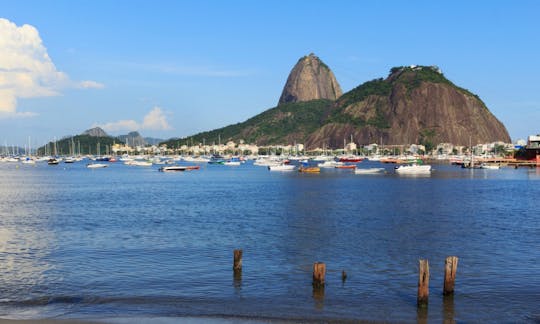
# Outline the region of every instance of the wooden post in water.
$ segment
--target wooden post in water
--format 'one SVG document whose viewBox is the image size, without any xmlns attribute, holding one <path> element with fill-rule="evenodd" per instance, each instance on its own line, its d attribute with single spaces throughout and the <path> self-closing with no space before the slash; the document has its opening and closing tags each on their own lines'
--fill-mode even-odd
<svg viewBox="0 0 540 324">
<path fill-rule="evenodd" d="M 324 263 L 316 262 L 313 266 L 313 286 L 316 287 L 323 287 L 325 283 L 325 279 L 326 267 Z"/>
<path fill-rule="evenodd" d="M 419 279 L 418 284 L 417 305 L 420 307 L 426 307 L 428 303 L 429 291 L 429 265 L 428 260 L 420 259 L 419 262 Z"/>
<path fill-rule="evenodd" d="M 445 273 L 444 280 L 443 295 L 450 295 L 454 293 L 455 279 L 458 263 L 458 257 L 454 256 L 448 256 L 445 261 Z"/>
<path fill-rule="evenodd" d="M 236 249 L 235 251 L 234 249 L 234 254 L 233 269 L 236 273 L 237 272 L 242 270 L 242 257 L 243 251 L 240 249 Z"/>
</svg>

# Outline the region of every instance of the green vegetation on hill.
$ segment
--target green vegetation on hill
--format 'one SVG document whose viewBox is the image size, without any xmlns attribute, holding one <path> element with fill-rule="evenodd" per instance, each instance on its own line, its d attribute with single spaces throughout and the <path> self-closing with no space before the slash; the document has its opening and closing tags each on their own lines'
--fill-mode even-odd
<svg viewBox="0 0 540 324">
<path fill-rule="evenodd" d="M 361 101 L 365 99 L 371 95 L 383 96 L 387 96 L 391 94 L 392 84 L 381 78 L 380 78 L 366 82 L 350 91 L 342 95 L 337 101 L 338 105 L 343 107 L 351 104 L 357 102 Z"/>
<path fill-rule="evenodd" d="M 99 137 L 87 135 L 78 135 L 71 137 L 66 137 L 56 142 L 50 142 L 42 147 L 38 148 L 38 155 L 55 155 L 55 145 L 56 147 L 56 155 L 76 155 L 80 153 L 81 155 L 92 154 L 106 154 L 111 152 L 112 145 L 116 143 L 124 143 L 117 138 L 109 137 Z"/>
<path fill-rule="evenodd" d="M 450 85 L 467 96 L 473 97 L 479 101 L 483 107 L 487 110 L 487 107 L 483 101 L 475 94 L 464 88 L 459 87 L 446 78 L 442 72 L 435 66 L 428 66 L 405 67 L 395 67 L 390 70 L 391 75 L 390 75 L 389 79 L 395 79 L 399 83 L 404 84 L 407 88 L 410 91 L 420 86 L 422 82 L 439 83 Z"/>
<path fill-rule="evenodd" d="M 289 143 L 291 140 L 301 142 L 310 134 L 323 125 L 323 117 L 328 110 L 331 109 L 332 101 L 323 99 L 305 102 L 291 103 L 287 103 L 265 111 L 241 123 L 231 125 L 218 129 L 206 132 L 199 133 L 193 136 L 177 139 L 172 139 L 163 143 L 171 148 L 175 148 L 185 145 L 189 145 L 203 143 L 207 145 L 220 142 L 223 144 L 231 140 L 237 142 L 242 139 L 247 143 L 256 143 L 261 145 L 274 144 L 282 144 Z M 289 139 L 291 135 L 295 139 Z"/>
</svg>

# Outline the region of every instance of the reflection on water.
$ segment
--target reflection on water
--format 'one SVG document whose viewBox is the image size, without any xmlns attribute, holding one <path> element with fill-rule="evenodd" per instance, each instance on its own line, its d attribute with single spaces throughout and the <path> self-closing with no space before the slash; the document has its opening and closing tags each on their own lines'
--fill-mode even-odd
<svg viewBox="0 0 540 324">
<path fill-rule="evenodd" d="M 55 168 L 44 165 L 15 169 L 0 165 L 0 317 L 31 318 L 57 317 L 64 318 L 122 315 L 191 316 L 206 315 L 259 316 L 272 318 L 377 320 L 395 322 L 435 322 L 460 320 L 469 322 L 526 321 L 537 316 L 538 288 L 540 284 L 540 254 L 534 253 L 540 245 L 540 220 L 538 205 L 540 172 L 531 169 L 465 170 L 448 166 L 436 166 L 430 177 L 401 177 L 386 165 L 388 173 L 369 177 L 333 170 L 323 171 L 320 175 L 278 174 L 249 165 L 236 168 L 206 166 L 197 172 L 174 174 L 159 173 L 153 168 L 139 169 L 113 164 L 102 172 L 92 172 L 80 165 Z M 432 278 L 429 312 L 417 312 L 416 304 L 417 263 L 418 258 L 430 259 Z M 435 293 L 442 290 L 444 260 L 447 255 L 460 256 L 455 296 L 449 299 Z M 312 264 L 319 261 L 327 265 L 326 286 L 321 290 L 311 286 Z M 231 274 L 231 251 L 240 246 L 245 250 L 242 272 Z M 343 268 L 348 272 L 346 282 L 342 277 Z"/>
<path fill-rule="evenodd" d="M 324 301 L 325 289 L 324 285 L 317 285 L 313 284 L 312 294 L 313 298 L 315 307 L 316 309 L 321 310 L 324 308 Z"/>
<path fill-rule="evenodd" d="M 442 316 L 443 320 L 443 323 L 447 324 L 445 323 L 451 324 L 456 322 L 454 318 L 455 317 L 454 302 L 454 296 L 452 295 L 446 295 L 444 296 L 443 297 L 443 312 Z"/>
<path fill-rule="evenodd" d="M 0 189 L 0 201 L 2 202 L 0 210 L 0 284 L 2 301 L 7 302 L 20 299 L 21 295 L 31 299 L 38 295 L 43 288 L 50 282 L 58 281 L 62 278 L 50 274 L 55 267 L 50 261 L 50 257 L 56 246 L 56 238 L 50 226 L 51 220 L 47 212 L 42 210 L 36 206 L 35 200 L 39 195 L 39 191 L 32 182 L 32 176 L 21 182 L 11 182 L 11 176 L 2 174 L 3 180 Z M 15 188 L 22 186 L 26 188 L 20 191 Z"/>
</svg>

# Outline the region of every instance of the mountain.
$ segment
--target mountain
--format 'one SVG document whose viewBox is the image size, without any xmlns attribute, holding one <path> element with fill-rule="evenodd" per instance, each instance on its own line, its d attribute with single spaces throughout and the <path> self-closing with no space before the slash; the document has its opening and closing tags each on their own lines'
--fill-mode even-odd
<svg viewBox="0 0 540 324">
<path fill-rule="evenodd" d="M 134 132 L 130 132 L 126 135 L 120 135 L 116 137 L 131 147 L 141 146 L 145 146 L 147 143 L 145 139 L 136 131 L 132 131 Z"/>
<path fill-rule="evenodd" d="M 361 143 L 370 143 L 399 144 L 419 143 L 425 145 L 443 143 L 452 143 L 458 145 L 465 145 L 501 141 L 509 143 L 511 139 L 505 127 L 489 110 L 479 97 L 465 89 L 458 87 L 448 80 L 437 67 L 433 66 L 394 67 L 387 78 L 369 81 L 343 95 L 336 102 L 324 125 L 316 132 L 309 135 L 306 142 L 311 145 L 329 137 L 338 140 L 351 135 Z"/>
<path fill-rule="evenodd" d="M 311 53 L 310 55 L 302 57 L 293 68 L 289 75 L 279 100 L 279 105 L 286 103 L 302 102 L 320 99 L 326 99 L 335 100 L 342 95 L 341 89 L 333 73 L 328 66 L 321 61 L 318 57 Z"/>
<path fill-rule="evenodd" d="M 136 131 L 132 131 L 134 132 L 131 132 L 126 135 L 120 135 L 116 137 L 122 141 L 122 142 L 126 143 L 131 147 L 141 146 L 154 145 L 159 144 L 159 143 L 164 141 L 165 140 L 156 138 L 148 137 L 143 137 Z"/>
<path fill-rule="evenodd" d="M 437 67 L 430 66 L 393 67 L 386 79 L 381 78 L 366 82 L 336 99 L 319 99 L 304 101 L 280 102 L 278 106 L 267 110 L 243 122 L 180 139 L 172 139 L 164 143 L 171 147 L 177 147 L 184 144 L 195 143 L 223 143 L 230 140 L 267 145 L 303 143 L 307 149 L 313 149 L 318 147 L 339 148 L 352 137 L 354 142 L 360 144 L 381 143 L 385 145 L 422 144 L 429 148 L 439 143 L 449 143 L 466 146 L 470 144 L 485 143 L 500 141 L 508 143 L 512 142 L 505 127 L 489 110 L 477 95 L 457 86 L 447 79 Z"/>
<path fill-rule="evenodd" d="M 99 127 L 95 127 L 93 128 L 85 131 L 80 135 L 87 135 L 95 137 L 107 137 L 109 136 L 104 130 Z"/>
<path fill-rule="evenodd" d="M 79 135 L 71 136 L 67 136 L 55 142 L 50 142 L 43 146 L 37 149 L 39 155 L 72 155 L 101 154 L 99 155 L 107 154 L 111 154 L 112 145 L 116 143 L 124 143 L 117 138 L 108 136 L 101 128 L 98 127 L 88 130 Z"/>
<path fill-rule="evenodd" d="M 160 143 L 164 141 L 164 139 L 149 137 L 145 137 L 143 138 L 147 145 L 158 145 Z"/>
</svg>

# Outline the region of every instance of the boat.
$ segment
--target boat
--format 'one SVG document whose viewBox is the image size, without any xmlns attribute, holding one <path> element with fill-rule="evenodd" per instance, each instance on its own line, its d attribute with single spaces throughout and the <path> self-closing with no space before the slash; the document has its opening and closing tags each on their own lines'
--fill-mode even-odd
<svg viewBox="0 0 540 324">
<path fill-rule="evenodd" d="M 480 165 L 480 168 L 485 169 L 496 170 L 500 169 L 500 165 L 496 164 L 488 164 L 484 163 Z"/>
<path fill-rule="evenodd" d="M 321 168 L 336 168 L 334 167 L 345 165 L 343 164 L 345 163 L 332 160 L 327 160 L 322 163 L 318 163 L 317 166 Z"/>
<path fill-rule="evenodd" d="M 379 174 L 384 173 L 385 169 L 386 168 L 358 168 L 354 170 L 355 175 L 356 174 Z"/>
<path fill-rule="evenodd" d="M 125 165 L 136 166 L 144 166 L 142 167 L 152 166 L 152 162 L 150 161 L 132 160 L 134 161 L 130 161 L 124 162 Z"/>
<path fill-rule="evenodd" d="M 352 164 L 345 164 L 343 165 L 336 165 L 335 168 L 340 169 L 356 169 L 356 165 Z"/>
<path fill-rule="evenodd" d="M 362 157 L 352 155 L 350 156 L 343 156 L 339 158 L 339 161 L 342 162 L 349 162 L 356 163 L 361 162 L 365 159 Z"/>
<path fill-rule="evenodd" d="M 227 166 L 240 166 L 242 162 L 239 158 L 235 157 L 224 162 L 223 164 Z"/>
<path fill-rule="evenodd" d="M 207 163 L 210 164 L 224 164 L 226 161 L 224 157 L 220 155 L 216 154 L 214 154 Z"/>
<path fill-rule="evenodd" d="M 284 164 L 281 164 L 277 165 L 269 165 L 268 168 L 271 171 L 292 171 L 296 168 L 295 165 Z"/>
<path fill-rule="evenodd" d="M 320 168 L 318 167 L 301 167 L 297 170 L 299 170 L 299 172 L 308 173 L 320 173 Z"/>
<path fill-rule="evenodd" d="M 86 167 L 89 168 L 93 169 L 100 168 L 104 168 L 109 166 L 107 164 L 99 163 L 90 163 L 89 165 L 88 163 Z"/>
<path fill-rule="evenodd" d="M 47 162 L 48 165 L 58 165 L 59 163 L 59 161 L 58 160 L 54 158 L 50 158 Z"/>
<path fill-rule="evenodd" d="M 180 166 L 177 165 L 173 166 L 168 166 L 160 167 L 158 170 L 162 172 L 184 171 L 196 170 L 200 169 L 200 166 Z"/>
<path fill-rule="evenodd" d="M 67 157 L 66 159 L 65 157 L 64 163 L 72 163 L 76 162 L 76 159 L 73 157 Z"/>
<path fill-rule="evenodd" d="M 408 164 L 410 165 L 401 165 L 395 168 L 396 173 L 401 174 L 429 174 L 431 171 L 431 165 L 430 165 Z"/>
<path fill-rule="evenodd" d="M 37 162 L 33 159 L 28 157 L 27 158 L 22 160 L 22 163 L 25 164 L 34 164 Z"/>
</svg>

